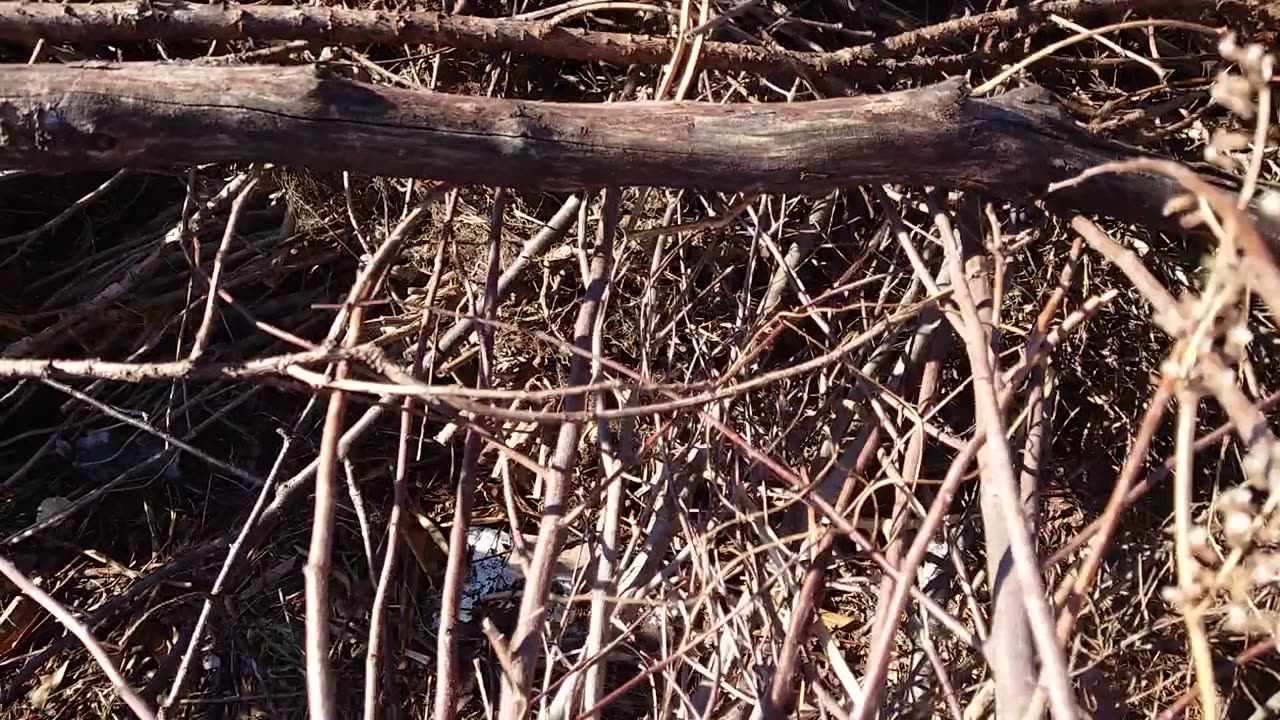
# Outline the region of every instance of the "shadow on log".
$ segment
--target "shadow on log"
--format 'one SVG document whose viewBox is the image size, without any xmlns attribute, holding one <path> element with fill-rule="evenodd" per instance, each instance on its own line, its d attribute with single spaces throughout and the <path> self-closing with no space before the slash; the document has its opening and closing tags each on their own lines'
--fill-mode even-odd
<svg viewBox="0 0 1280 720">
<path fill-rule="evenodd" d="M 257 162 L 531 190 L 563 191 L 619 185 L 728 191 L 818 193 L 871 182 L 972 190 L 1019 202 L 1039 197 L 1047 186 L 1100 163 L 1140 156 L 1139 150 L 1088 135 L 1036 88 L 1026 88 L 992 99 L 972 99 L 960 79 L 889 94 L 787 104 L 727 105 L 663 102 L 600 104 L 549 103 L 460 96 L 390 88 L 354 82 L 311 67 L 201 67 L 192 65 L 83 63 L 74 65 L 7 66 L 0 76 L 0 166 L 59 171 L 213 163 Z M 1061 209 L 1168 228 L 1160 209 L 1177 190 L 1171 180 L 1149 175 L 1104 175 L 1054 194 L 1051 202 Z"/>
</svg>

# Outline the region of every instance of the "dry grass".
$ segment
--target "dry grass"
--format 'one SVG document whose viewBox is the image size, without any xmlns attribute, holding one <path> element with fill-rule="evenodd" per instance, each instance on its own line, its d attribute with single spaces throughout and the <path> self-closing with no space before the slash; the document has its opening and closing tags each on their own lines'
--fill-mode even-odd
<svg viewBox="0 0 1280 720">
<path fill-rule="evenodd" d="M 578 718 L 594 701 L 555 710 L 564 680 L 604 656 L 596 700 L 622 689 L 602 717 L 746 716 L 759 706 L 804 717 L 857 715 L 851 682 L 870 670 L 877 617 L 893 586 L 869 554 L 798 497 L 785 472 L 843 511 L 896 563 L 960 450 L 983 422 L 964 339 L 951 332 L 956 289 L 937 275 L 948 261 L 919 188 L 887 188 L 930 277 L 919 278 L 874 188 L 853 188 L 828 198 L 727 196 L 622 188 L 615 216 L 596 193 L 502 291 L 487 349 L 468 331 L 436 350 L 455 323 L 478 313 L 490 268 L 493 189 L 457 188 L 429 206 L 358 318 L 358 336 L 405 369 L 424 357 L 427 382 L 514 391 L 485 405 L 508 410 L 467 420 L 461 400 L 415 404 L 402 431 L 398 399 L 354 443 L 332 478 L 337 506 L 328 578 L 329 659 L 339 717 L 362 712 L 369 630 L 397 477 L 403 480 L 398 554 L 385 600 L 380 716 L 426 716 L 437 691 L 438 619 L 458 482 L 476 483 L 470 526 L 522 532 L 526 567 L 544 510 L 542 497 L 558 439 L 563 390 L 579 370 L 609 386 L 585 401 L 594 412 L 703 396 L 706 402 L 584 422 L 569 470 L 558 578 L 574 596 L 531 651 L 532 707 Z M 254 525 L 218 595 L 171 713 L 195 717 L 302 717 L 306 712 L 304 567 L 313 526 L 307 466 L 320 452 L 326 394 L 277 377 L 143 383 L 69 380 L 92 404 L 38 378 L 5 385 L 0 403 L 0 553 L 88 625 L 128 681 L 151 703 L 167 698 L 192 631 L 238 531 Z M 1148 449 L 1138 449 L 1137 483 L 1187 446 L 1175 436 L 1182 401 L 1197 401 L 1189 430 L 1198 438 L 1241 416 L 1220 404 L 1202 376 L 1213 357 L 1227 358 L 1249 404 L 1276 392 L 1274 309 L 1240 300 L 1241 265 L 1229 244 L 1106 225 L 1195 320 L 1209 299 L 1208 342 L 1190 346 L 1161 328 L 1150 298 L 1089 243 L 1073 256 L 1071 219 L 954 193 L 942 200 L 965 245 L 999 261 L 997 367 L 1018 367 L 1034 334 L 1089 312 L 1015 388 L 1007 417 L 1014 473 L 1021 473 L 1030 397 L 1042 393 L 1049 440 L 1039 456 L 1035 536 L 1045 559 L 1100 518 L 1161 380 L 1175 396 Z M 1246 458 L 1275 440 L 1227 433 L 1195 454 L 1192 472 L 1160 483 L 1123 511 L 1063 646 L 1080 706 L 1096 717 L 1149 717 L 1204 700 L 1202 648 L 1224 716 L 1245 717 L 1280 693 L 1267 645 L 1255 663 L 1232 659 L 1277 635 L 1275 469 Z M 208 276 L 228 218 L 229 196 L 174 242 L 162 241 L 181 219 L 257 168 L 206 167 L 169 174 L 129 173 L 33 242 L 0 240 L 0 340 L 8 355 L 155 362 L 186 358 L 204 312 Z M 205 360 L 231 361 L 297 352 L 296 338 L 318 346 L 349 332 L 339 309 L 376 248 L 433 189 L 424 181 L 332 176 L 265 168 L 237 224 L 221 275 L 222 298 Z M 1209 140 L 1228 129 L 1252 137 L 1262 79 L 1212 103 L 1217 72 L 1258 58 L 1221 59 L 1216 41 L 1172 28 L 1109 34 L 1125 50 L 1168 68 L 1166 77 L 1112 48 L 1085 40 L 1022 73 L 1055 92 L 1097 131 L 1203 169 L 1207 146 L 1231 173 L 1246 176 L 1252 144 Z M 380 47 L 296 49 L 276 61 L 349 63 L 371 81 L 479 95 L 600 101 L 677 96 L 684 67 L 621 69 L 522 57 Z M 123 709 L 100 669 L 45 611 L 5 586 L 0 592 L 0 673 L 10 697 L 0 717 L 111 715 Z M 892 716 L 993 716 L 987 661 L 912 599 L 889 642 L 880 702 Z M 969 463 L 938 536 L 947 557 L 925 556 L 921 589 L 969 634 L 984 638 L 992 618 L 980 485 L 992 469 Z M 884 35 L 962 15 L 963 4 L 901 3 L 867 15 L 830 3 L 759 7 L 730 21 L 718 37 L 766 37 L 787 47 L 841 48 L 862 30 Z M 457 631 L 459 717 L 496 715 L 502 669 L 480 617 L 508 643 L 520 627 L 519 593 L 486 599 Z M 39 228 L 112 176 L 0 177 L 0 225 L 11 235 Z M 805 100 L 813 96 L 806 84 L 705 70 L 693 74 L 684 99 L 720 102 Z M 499 271 L 510 267 L 571 196 L 511 195 L 497 229 Z M 926 50 L 975 53 L 974 85 L 1000 71 L 999 57 L 1024 56 L 1070 33 L 1045 23 Z M 607 289 L 586 342 L 600 360 L 574 367 L 572 347 L 601 226 L 617 223 Z M 664 34 L 677 18 L 618 9 L 568 19 L 573 26 Z M 1088 554 L 1074 550 L 1042 573 L 1056 613 Z M 1234 12 L 1201 20 L 1237 28 L 1242 42 L 1280 29 Z M 1277 193 L 1276 130 L 1268 130 L 1258 192 Z M 598 585 L 613 605 L 590 605 L 600 549 L 610 546 L 612 569 Z M 376 394 L 348 392 L 344 429 L 377 403 Z M 484 1 L 466 12 L 497 16 L 542 8 Z M 104 56 L 108 48 L 45 47 L 45 57 Z M 1068 265 L 1070 281 L 1051 314 L 1038 321 Z M 611 611 L 605 653 L 589 622 Z M 166 57 L 198 57 L 210 47 L 163 47 Z M 155 432 L 193 444 L 203 458 L 167 445 Z M 809 599 L 818 622 L 789 627 Z M 127 58 L 156 56 L 158 46 L 121 48 Z M 25 61 L 29 49 L 7 47 L 5 61 Z M 1231 352 L 1241 326 L 1252 331 L 1246 347 Z M 266 513 L 250 515 L 265 480 Z M 71 508 L 51 521 L 40 507 Z"/>
</svg>

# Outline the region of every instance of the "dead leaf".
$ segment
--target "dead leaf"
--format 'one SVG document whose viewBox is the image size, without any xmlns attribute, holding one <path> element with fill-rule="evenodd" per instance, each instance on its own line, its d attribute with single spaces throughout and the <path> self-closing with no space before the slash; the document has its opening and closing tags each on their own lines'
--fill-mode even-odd
<svg viewBox="0 0 1280 720">
<path fill-rule="evenodd" d="M 826 628 L 831 631 L 836 631 L 841 630 L 855 623 L 855 619 L 841 613 L 822 609 L 819 612 L 820 618 Z"/>
<path fill-rule="evenodd" d="M 41 676 L 39 684 L 29 693 L 28 698 L 29 702 L 33 708 L 38 710 L 43 709 L 48 702 L 61 685 L 70 661 L 66 660 L 52 672 Z"/>
</svg>

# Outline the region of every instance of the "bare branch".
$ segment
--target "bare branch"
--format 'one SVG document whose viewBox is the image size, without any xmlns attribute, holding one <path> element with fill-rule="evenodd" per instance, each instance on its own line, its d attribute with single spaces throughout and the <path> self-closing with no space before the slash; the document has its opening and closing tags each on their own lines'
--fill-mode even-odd
<svg viewBox="0 0 1280 720">
<path fill-rule="evenodd" d="M 576 464 L 582 425 L 581 421 L 566 421 L 561 424 L 551 462 L 551 471 L 544 479 L 543 512 L 521 602 L 517 627 L 511 643 L 514 651 L 512 673 L 503 678 L 500 716 L 501 720 L 518 720 L 526 716 L 534 662 L 538 653 L 545 623 L 546 605 L 556 559 L 563 541 L 565 504 Z M 613 260 L 614 236 L 617 230 L 619 190 L 610 189 L 605 192 L 598 243 L 591 263 L 586 295 L 581 304 L 574 329 L 574 344 L 584 353 L 574 355 L 571 361 L 568 387 L 581 386 L 589 379 L 591 368 L 591 339 L 597 320 L 597 314 L 609 286 Z M 587 394 L 565 396 L 564 405 L 568 412 L 581 412 L 586 407 Z"/>
<path fill-rule="evenodd" d="M 162 702 L 159 714 L 161 718 L 165 717 L 168 709 L 176 705 L 183 691 L 188 677 L 187 673 L 197 653 L 203 637 L 205 627 L 212 613 L 215 599 L 222 597 L 233 571 L 238 565 L 245 549 L 245 539 L 260 517 L 288 451 L 291 441 L 287 434 L 281 433 L 284 441 L 266 481 L 263 485 L 254 505 L 231 544 L 227 554 L 207 598 L 203 602 L 169 691 Z"/>
<path fill-rule="evenodd" d="M 462 463 L 455 493 L 453 521 L 450 532 L 448 557 L 441 599 L 440 621 L 437 632 L 437 668 L 433 718 L 448 720 L 456 717 L 459 674 L 456 641 L 458 617 L 469 554 L 467 547 L 472 511 L 477 491 L 477 467 L 482 448 L 482 438 L 475 430 L 468 430 L 464 444 Z M 477 313 L 482 319 L 489 319 L 496 314 L 502 228 L 506 202 L 506 192 L 499 188 L 495 193 L 490 218 L 490 249 L 484 295 Z M 493 351 L 492 328 L 480 325 L 481 367 L 476 386 L 483 389 L 489 385 L 490 358 Z"/>
<path fill-rule="evenodd" d="M 196 362 L 188 360 L 148 363 L 119 362 L 94 359 L 41 359 L 0 358 L 0 379 L 9 380 L 28 378 L 51 379 L 93 379 L 135 383 L 161 381 L 184 380 L 241 379 L 287 374 L 288 367 L 341 361 L 347 359 L 359 359 L 362 349 L 335 348 L 294 353 L 235 362 Z"/>
<path fill-rule="evenodd" d="M 1029 527 L 1020 502 L 1017 482 L 1013 475 L 1012 457 L 1005 433 L 1005 422 L 998 397 L 997 374 L 974 299 L 965 282 L 957 282 L 954 287 L 966 330 L 962 334 L 973 374 L 975 406 L 979 425 L 986 430 L 987 439 L 983 485 L 993 484 L 1008 541 L 1008 547 L 1012 562 L 1012 577 L 1017 578 L 1021 599 L 1042 665 L 1054 717 L 1063 720 L 1076 717 L 1075 706 L 1062 647 L 1058 644 Z M 953 276 L 962 277 L 966 271 L 958 242 L 948 216 L 931 200 L 930 208 L 940 232 Z"/>
<path fill-rule="evenodd" d="M 131 688 L 101 644 L 94 638 L 90 630 L 73 616 L 59 603 L 24 576 L 8 559 L 0 557 L 0 572 L 23 592 L 51 614 L 73 635 L 79 639 L 110 680 L 119 695 L 136 715 L 143 720 L 152 720 L 156 717 L 146 702 Z"/>
<path fill-rule="evenodd" d="M 208 279 L 209 287 L 206 298 L 205 313 L 197 330 L 189 356 L 189 360 L 196 361 L 204 354 L 217 313 L 217 302 L 219 285 L 228 250 L 235 233 L 236 228 L 247 201 L 252 195 L 257 185 L 257 172 L 252 172 L 250 181 L 242 188 L 233 201 L 220 244 L 215 253 L 212 270 Z"/>
<path fill-rule="evenodd" d="M 421 44 L 493 52 L 513 52 L 623 65 L 665 65 L 671 60 L 681 39 L 558 27 L 556 20 L 536 21 L 426 12 L 393 12 L 332 7 L 207 4 L 168 0 L 161 2 L 135 2 L 51 4 L 19 2 L 0 2 L 0 42 L 73 42 L 299 40 L 332 45 Z M 802 52 L 723 42 L 702 41 L 697 60 L 701 68 L 779 74 L 836 75 L 852 79 L 873 80 L 908 74 L 940 73 L 961 69 L 967 63 L 960 57 L 914 59 L 919 50 L 985 32 L 1027 24 L 1054 14 L 1073 19 L 1175 7 L 1215 8 L 1213 0 L 1056 0 L 1037 5 L 1033 10 L 1013 8 L 970 16 L 904 33 L 878 42 L 828 53 Z"/>
</svg>

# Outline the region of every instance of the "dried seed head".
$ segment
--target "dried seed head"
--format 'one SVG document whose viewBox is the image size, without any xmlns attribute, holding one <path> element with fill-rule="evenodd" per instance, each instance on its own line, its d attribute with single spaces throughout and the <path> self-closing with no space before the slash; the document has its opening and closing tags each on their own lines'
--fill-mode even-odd
<svg viewBox="0 0 1280 720">
<path fill-rule="evenodd" d="M 1224 516 L 1233 513 L 1250 511 L 1252 507 L 1253 491 L 1246 486 L 1240 485 L 1225 491 L 1218 496 L 1218 512 Z M 1251 452 L 1244 462 L 1247 472 L 1250 461 L 1254 456 Z"/>
<path fill-rule="evenodd" d="M 1211 544 L 1207 528 L 1201 524 L 1192 527 L 1189 533 L 1189 539 L 1190 549 L 1200 563 L 1207 566 L 1216 566 L 1220 559 Z"/>
<path fill-rule="evenodd" d="M 1256 554 L 1253 559 L 1250 580 L 1254 586 L 1262 586 L 1280 582 L 1280 556 L 1272 555 Z"/>
<path fill-rule="evenodd" d="M 1241 347 L 1246 347 L 1251 344 L 1254 336 L 1247 324 L 1239 323 L 1233 326 L 1228 334 L 1228 339 L 1233 343 Z"/>
<path fill-rule="evenodd" d="M 1256 111 L 1252 101 L 1252 84 L 1244 77 L 1223 72 L 1218 77 L 1211 89 L 1211 97 L 1213 101 L 1245 119 L 1251 119 Z"/>
<path fill-rule="evenodd" d="M 1246 46 L 1239 62 L 1242 67 L 1251 74 L 1260 74 L 1265 54 L 1265 50 L 1262 45 L 1254 43 Z"/>
<path fill-rule="evenodd" d="M 1253 332 L 1243 323 L 1236 323 L 1229 330 L 1224 341 L 1223 352 L 1237 362 L 1244 358 L 1248 347 L 1253 339 Z"/>
<path fill-rule="evenodd" d="M 1239 53 L 1239 48 L 1236 33 L 1232 31 L 1225 34 L 1220 40 L 1218 46 L 1218 53 L 1226 59 L 1234 61 L 1235 57 Z"/>
<path fill-rule="evenodd" d="M 1280 488 L 1280 445 L 1259 442 L 1253 445 L 1243 458 L 1242 463 L 1245 479 L 1245 484 L 1260 491 L 1277 492 Z M 1246 487 L 1242 485 L 1238 489 L 1243 491 Z"/>
<path fill-rule="evenodd" d="M 1259 200 L 1259 208 L 1262 213 L 1273 218 L 1280 218 L 1280 192 L 1272 190 L 1267 190 L 1261 193 Z"/>
<path fill-rule="evenodd" d="M 1223 518 L 1223 534 L 1227 543 L 1234 549 L 1244 549 L 1251 543 L 1252 538 L 1253 518 L 1250 513 L 1242 511 L 1237 511 L 1226 514 Z"/>
<path fill-rule="evenodd" d="M 1274 616 L 1262 612 L 1255 606 L 1242 602 L 1234 602 L 1227 606 L 1223 618 L 1225 628 L 1233 633 L 1255 635 L 1270 635 L 1276 631 Z"/>
<path fill-rule="evenodd" d="M 1225 628 L 1231 632 L 1239 634 L 1245 634 L 1249 633 L 1255 623 L 1252 614 L 1247 607 L 1234 603 L 1227 606 L 1223 621 Z"/>
<path fill-rule="evenodd" d="M 1280 537 L 1280 529 L 1273 523 L 1263 523 L 1256 525 L 1253 535 L 1253 541 L 1255 546 L 1260 547 L 1269 547 L 1275 545 Z"/>
</svg>

